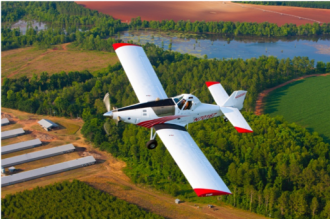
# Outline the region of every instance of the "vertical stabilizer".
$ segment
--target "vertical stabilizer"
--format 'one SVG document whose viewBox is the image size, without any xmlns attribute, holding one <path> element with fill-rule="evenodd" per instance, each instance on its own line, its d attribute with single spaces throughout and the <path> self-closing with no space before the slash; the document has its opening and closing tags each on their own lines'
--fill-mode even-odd
<svg viewBox="0 0 330 219">
<path fill-rule="evenodd" d="M 217 104 L 217 105 L 222 106 L 226 101 L 229 97 L 227 93 L 224 89 L 222 85 L 218 82 L 206 82 L 206 84 L 208 87 L 214 99 Z"/>
<path fill-rule="evenodd" d="M 227 107 L 232 107 L 236 108 L 240 110 L 243 108 L 243 105 L 247 91 L 240 90 L 238 91 L 234 91 L 232 94 L 225 102 L 222 106 Z"/>
</svg>

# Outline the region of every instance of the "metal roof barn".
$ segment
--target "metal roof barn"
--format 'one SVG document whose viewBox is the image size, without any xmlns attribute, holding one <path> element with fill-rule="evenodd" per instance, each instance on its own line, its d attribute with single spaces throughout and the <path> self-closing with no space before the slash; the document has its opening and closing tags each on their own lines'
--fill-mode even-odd
<svg viewBox="0 0 330 219">
<path fill-rule="evenodd" d="M 19 135 L 25 134 L 25 132 L 22 128 L 18 128 L 18 129 L 9 130 L 7 131 L 1 132 L 1 139 L 5 139 L 15 137 Z"/>
<path fill-rule="evenodd" d="M 7 119 L 9 118 L 4 118 L 2 119 L 1 120 L 1 126 L 9 124 L 11 122 Z"/>
<path fill-rule="evenodd" d="M 74 151 L 75 147 L 71 144 L 66 145 L 43 150 L 25 154 L 17 156 L 4 159 L 1 160 L 1 163 L 2 167 L 6 167 L 19 164 L 30 162 L 32 161 L 41 159 L 58 155 L 65 153 L 68 153 Z"/>
<path fill-rule="evenodd" d="M 35 140 L 31 140 L 17 143 L 1 147 L 1 154 L 6 154 L 10 153 L 27 149 L 42 145 L 42 142 L 38 139 L 33 139 Z"/>
<path fill-rule="evenodd" d="M 46 119 L 43 119 L 37 122 L 45 129 L 48 130 L 53 127 L 57 127 L 59 126 L 55 123 L 51 121 Z"/>
<path fill-rule="evenodd" d="M 5 176 L 1 178 L 1 186 L 3 187 L 22 182 L 42 177 L 62 172 L 82 167 L 94 164 L 96 161 L 93 156 L 87 156 L 89 157 L 85 157 L 57 164 L 44 167 L 28 171 L 15 174 L 9 176 Z"/>
</svg>

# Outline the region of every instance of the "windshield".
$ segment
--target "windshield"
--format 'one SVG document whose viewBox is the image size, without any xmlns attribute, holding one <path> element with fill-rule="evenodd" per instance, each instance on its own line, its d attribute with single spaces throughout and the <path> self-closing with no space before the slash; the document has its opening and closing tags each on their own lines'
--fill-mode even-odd
<svg viewBox="0 0 330 219">
<path fill-rule="evenodd" d="M 183 95 L 175 97 L 173 99 L 175 102 L 176 103 L 180 102 L 181 99 L 182 101 Z"/>
</svg>

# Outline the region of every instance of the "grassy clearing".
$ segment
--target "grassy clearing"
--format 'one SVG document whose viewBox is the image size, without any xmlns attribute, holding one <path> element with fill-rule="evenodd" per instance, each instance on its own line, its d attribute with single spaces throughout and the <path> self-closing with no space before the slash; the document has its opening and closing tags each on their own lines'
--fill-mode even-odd
<svg viewBox="0 0 330 219">
<path fill-rule="evenodd" d="M 273 116 L 278 115 L 282 115 L 288 122 L 295 122 L 305 127 L 312 132 L 317 132 L 328 142 L 330 142 L 330 122 L 329 118 L 330 112 L 330 98 L 329 94 L 330 88 L 330 76 L 322 76 L 318 77 L 313 77 L 291 83 L 272 92 L 266 97 L 265 107 L 264 112 Z"/>
<path fill-rule="evenodd" d="M 2 77 L 7 77 L 16 78 L 25 75 L 30 78 L 34 73 L 39 74 L 45 71 L 51 74 L 63 71 L 67 72 L 72 71 L 80 71 L 87 70 L 91 72 L 105 68 L 110 64 L 112 65 L 119 61 L 115 53 L 98 51 L 86 51 L 74 50 L 67 46 L 65 50 L 59 45 L 59 49 L 37 50 L 36 48 L 32 47 L 16 49 L 2 52 L 2 59 L 1 57 L 2 64 L 1 69 L 2 73 Z"/>
</svg>

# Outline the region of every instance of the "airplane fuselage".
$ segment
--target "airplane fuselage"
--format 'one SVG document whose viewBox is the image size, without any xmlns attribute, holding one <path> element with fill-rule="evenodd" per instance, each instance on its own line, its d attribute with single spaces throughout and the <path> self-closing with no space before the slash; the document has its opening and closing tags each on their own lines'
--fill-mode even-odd
<svg viewBox="0 0 330 219">
<path fill-rule="evenodd" d="M 205 103 L 201 103 L 198 98 L 193 95 L 189 94 L 184 94 L 179 96 L 171 98 L 143 103 L 136 104 L 114 110 L 103 115 L 112 116 L 115 120 L 133 124 L 149 128 L 153 127 L 154 125 L 166 123 L 179 125 L 184 126 L 187 124 L 216 117 L 223 115 L 218 105 L 207 104 Z"/>
</svg>

